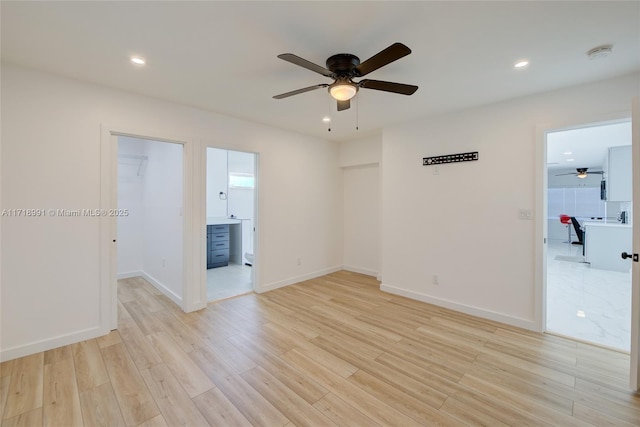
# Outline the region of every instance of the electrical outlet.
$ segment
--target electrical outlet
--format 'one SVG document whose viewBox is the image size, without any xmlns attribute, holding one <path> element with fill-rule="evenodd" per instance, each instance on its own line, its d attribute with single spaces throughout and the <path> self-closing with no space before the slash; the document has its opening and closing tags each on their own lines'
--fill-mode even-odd
<svg viewBox="0 0 640 427">
<path fill-rule="evenodd" d="M 301 266 L 302 262 L 302 259 L 301 258 L 297 258 L 297 265 L 300 266 Z"/>
<path fill-rule="evenodd" d="M 436 286 L 439 286 L 439 276 L 437 275 L 433 275 L 432 278 L 432 284 Z"/>
</svg>

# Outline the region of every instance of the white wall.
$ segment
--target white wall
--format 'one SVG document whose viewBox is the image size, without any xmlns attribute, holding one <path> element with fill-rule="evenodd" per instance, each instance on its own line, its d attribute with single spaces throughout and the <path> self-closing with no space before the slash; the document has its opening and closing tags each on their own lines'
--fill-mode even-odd
<svg viewBox="0 0 640 427">
<path fill-rule="evenodd" d="M 343 168 L 344 192 L 344 268 L 348 270 L 362 273 L 377 277 L 379 270 L 379 264 L 380 253 L 379 246 L 380 228 L 379 168 L 378 164 L 359 166 Z"/>
<path fill-rule="evenodd" d="M 380 189 L 381 169 L 380 165 L 382 141 L 382 135 L 376 135 L 352 141 L 345 142 L 340 145 L 340 163 L 343 173 L 343 191 L 344 205 L 343 224 L 344 230 L 344 269 L 377 277 L 380 271 Z"/>
<path fill-rule="evenodd" d="M 539 324 L 535 307 L 536 289 L 534 280 L 535 244 L 534 222 L 517 218 L 519 209 L 535 209 L 536 125 L 550 123 L 592 122 L 606 115 L 630 110 L 632 96 L 638 93 L 638 74 L 588 85 L 579 86 L 449 114 L 414 121 L 386 129 L 383 134 L 382 227 L 382 253 L 383 289 L 482 316 L 534 329 Z M 423 156 L 479 151 L 479 161 L 439 166 L 439 174 L 434 174 L 435 168 L 422 166 Z M 433 284 L 433 275 L 438 275 L 439 285 Z"/>
<path fill-rule="evenodd" d="M 149 158 L 143 181 L 143 268 L 144 276 L 177 303 L 182 300 L 183 292 L 183 146 L 179 144 L 144 140 L 144 154 Z"/>
<path fill-rule="evenodd" d="M 340 154 L 339 161 L 341 167 L 358 166 L 370 164 L 377 164 L 381 162 L 382 154 L 382 133 L 342 143 L 340 146 Z"/>
<path fill-rule="evenodd" d="M 254 207 L 255 189 L 235 188 L 228 188 L 228 203 L 229 215 L 233 215 L 237 218 L 242 219 L 242 254 L 241 263 L 248 262 L 245 258 L 245 253 L 253 253 L 253 236 L 254 214 Z M 255 154 L 233 151 L 228 151 L 228 170 L 229 174 L 236 173 L 240 174 L 255 175 Z"/>
<path fill-rule="evenodd" d="M 206 153 L 207 158 L 206 169 L 207 180 L 206 183 L 206 191 L 207 217 L 227 217 L 227 199 L 228 194 L 227 183 L 227 154 L 226 150 L 211 148 L 207 148 Z M 225 196 L 220 196 L 220 192 L 224 192 Z"/>
<path fill-rule="evenodd" d="M 229 188 L 228 191 L 229 196 L 228 201 L 228 207 L 229 215 L 233 215 L 237 218 L 250 219 L 253 217 L 253 207 L 254 191 L 250 189 Z M 228 151 L 228 173 L 254 174 L 254 155 L 250 153 L 246 153 L 233 151 Z"/>
<path fill-rule="evenodd" d="M 183 293 L 183 147 L 179 144 L 170 143 L 120 136 L 118 140 L 118 209 L 127 209 L 128 215 L 118 217 L 117 273 L 119 278 L 142 276 L 177 303 L 181 302 Z M 145 159 L 130 158 L 136 156 Z"/>
<path fill-rule="evenodd" d="M 146 164 L 143 160 L 129 157 L 134 156 L 140 157 L 144 156 L 144 142 L 138 139 L 126 137 L 120 137 L 118 143 L 118 209 L 127 209 L 129 215 L 117 217 L 117 270 L 119 278 L 134 277 L 139 275 L 143 270 L 143 181 Z"/>
<path fill-rule="evenodd" d="M 243 255 L 236 261 L 232 255 L 232 262 L 246 263 L 244 253 L 253 253 L 254 249 L 253 244 L 254 212 L 255 189 L 249 189 L 231 188 L 229 175 L 233 173 L 247 174 L 255 176 L 255 154 L 237 151 L 217 149 L 209 147 L 207 151 L 207 217 L 234 217 L 242 220 L 241 230 L 242 238 L 242 246 L 238 252 Z M 221 190 L 225 194 L 221 200 L 220 195 Z"/>
<path fill-rule="evenodd" d="M 198 167 L 186 173 L 198 173 L 194 190 L 194 207 L 201 201 L 201 215 L 194 219 L 198 233 L 187 230 L 200 250 L 197 259 L 187 263 L 189 267 L 198 266 L 190 291 L 195 304 L 206 300 L 206 289 L 198 289 L 205 271 L 205 171 L 206 145 L 259 153 L 259 198 L 260 222 L 257 226 L 257 240 L 260 244 L 256 283 L 259 292 L 339 269 L 342 263 L 342 179 L 338 164 L 338 144 L 167 102 L 9 65 L 3 64 L 1 72 L 2 112 L 2 208 L 99 208 L 101 201 L 101 126 L 111 129 L 140 129 L 143 137 L 194 141 L 193 163 Z M 100 281 L 102 255 L 100 249 L 100 219 L 89 217 L 70 218 L 50 217 L 28 218 L 2 218 L 1 358 L 12 358 L 97 336 L 104 330 L 105 295 Z"/>
</svg>

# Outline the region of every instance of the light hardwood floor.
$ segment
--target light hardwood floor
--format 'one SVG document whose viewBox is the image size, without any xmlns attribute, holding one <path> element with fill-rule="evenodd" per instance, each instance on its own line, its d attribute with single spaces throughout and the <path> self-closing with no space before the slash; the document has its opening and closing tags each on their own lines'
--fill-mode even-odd
<svg viewBox="0 0 640 427">
<path fill-rule="evenodd" d="M 3 426 L 179 426 L 326 426 L 389 426 L 476 425 L 621 426 L 640 425 L 640 396 L 627 391 L 628 355 L 555 337 L 528 332 L 381 292 L 373 278 L 349 272 L 340 272 L 260 295 L 251 294 L 216 303 L 199 312 L 186 314 L 142 279 L 129 279 L 119 282 L 119 329 L 107 336 L 2 363 L 0 389 L 0 417 Z"/>
</svg>

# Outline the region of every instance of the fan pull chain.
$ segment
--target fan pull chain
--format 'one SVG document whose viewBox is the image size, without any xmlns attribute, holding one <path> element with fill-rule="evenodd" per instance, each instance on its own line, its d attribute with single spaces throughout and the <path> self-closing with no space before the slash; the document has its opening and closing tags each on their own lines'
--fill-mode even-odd
<svg viewBox="0 0 640 427">
<path fill-rule="evenodd" d="M 359 98 L 355 100 L 356 106 L 356 130 L 359 130 Z"/>
</svg>

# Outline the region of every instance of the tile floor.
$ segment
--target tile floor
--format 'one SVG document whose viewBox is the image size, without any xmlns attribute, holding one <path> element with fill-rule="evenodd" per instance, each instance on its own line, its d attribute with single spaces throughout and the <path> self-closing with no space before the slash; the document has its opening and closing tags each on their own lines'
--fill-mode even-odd
<svg viewBox="0 0 640 427">
<path fill-rule="evenodd" d="M 579 259 L 582 254 L 582 247 L 578 246 L 571 247 L 567 244 L 559 241 L 549 241 L 547 253 L 547 331 L 609 347 L 630 352 L 631 296 L 631 273 L 623 273 L 596 269 L 592 269 L 588 264 L 574 261 L 558 260 L 557 255 L 566 259 Z"/>
<path fill-rule="evenodd" d="M 249 292 L 253 290 L 253 284 L 251 278 L 251 267 L 237 264 L 230 264 L 229 266 L 210 269 L 207 270 L 207 300 L 210 302 L 235 296 Z"/>
</svg>

